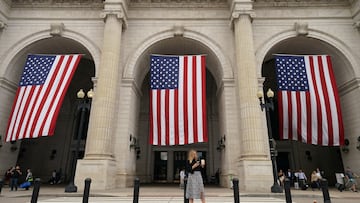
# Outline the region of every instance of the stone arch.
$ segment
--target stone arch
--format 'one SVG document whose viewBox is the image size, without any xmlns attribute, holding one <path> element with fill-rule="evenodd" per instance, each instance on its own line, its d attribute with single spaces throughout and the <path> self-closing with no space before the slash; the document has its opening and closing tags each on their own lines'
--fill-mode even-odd
<svg viewBox="0 0 360 203">
<path fill-rule="evenodd" d="M 92 40 L 85 36 L 80 33 L 70 30 L 66 30 L 63 32 L 61 37 L 53 37 L 49 35 L 49 30 L 44 30 L 42 31 L 36 32 L 29 35 L 20 39 L 10 48 L 5 52 L 6 53 L 1 59 L 1 65 L 8 68 L 1 70 L 4 71 L 0 74 L 6 77 L 10 74 L 9 71 L 10 67 L 15 64 L 18 59 L 23 55 L 27 53 L 25 52 L 30 49 L 33 44 L 34 46 L 37 42 L 48 39 L 61 38 L 72 40 L 80 45 L 86 51 L 85 56 L 94 61 L 95 65 L 95 71 L 98 66 L 100 62 L 101 53 L 100 49 Z"/>
<path fill-rule="evenodd" d="M 216 58 L 218 65 L 219 63 L 219 68 L 209 71 L 216 77 L 215 79 L 219 88 L 221 85 L 222 78 L 233 79 L 234 75 L 229 58 L 224 55 L 219 45 L 207 36 L 200 33 L 189 30 L 185 30 L 182 36 L 175 36 L 174 30 L 170 29 L 152 35 L 150 36 L 140 43 L 140 45 L 130 56 L 126 62 L 125 68 L 123 74 L 123 78 L 130 78 L 135 79 L 135 83 L 141 86 L 141 82 L 144 78 L 147 71 L 139 71 L 140 60 L 147 52 L 154 45 L 164 40 L 171 39 L 175 37 L 183 38 L 193 40 L 197 42 L 203 46 L 210 51 Z"/>
<path fill-rule="evenodd" d="M 348 71 L 350 75 L 359 74 L 358 70 L 352 67 L 359 67 L 360 65 L 355 56 L 349 47 L 339 39 L 327 33 L 313 29 L 309 29 L 309 33 L 306 37 L 313 39 L 315 39 L 327 44 L 337 54 L 344 60 L 347 65 Z M 270 50 L 274 47 L 280 43 L 292 38 L 298 37 L 297 33 L 293 30 L 285 30 L 275 34 L 271 36 L 257 49 L 255 53 L 257 57 L 257 66 L 258 74 L 261 78 L 261 72 L 263 61 L 267 61 L 267 56 Z"/>
<path fill-rule="evenodd" d="M 337 38 L 321 31 L 310 29 L 308 36 L 298 36 L 294 30 L 286 30 L 273 36 L 266 42 L 256 51 L 257 56 L 257 67 L 259 76 L 265 77 L 264 88 L 265 92 L 269 88 L 276 89 L 276 78 L 274 70 L 274 63 L 272 54 L 278 53 L 287 54 L 327 54 L 331 56 L 337 85 L 340 95 L 340 101 L 342 108 L 342 115 L 344 122 L 345 134 L 345 138 L 349 139 L 351 144 L 349 147 L 355 148 L 355 136 L 359 131 L 353 115 L 358 115 L 356 108 L 352 101 L 357 98 L 359 94 L 359 88 L 354 83 L 356 77 L 359 73 L 357 68 L 359 63 L 356 54 L 351 52 L 351 48 Z M 301 168 L 308 173 L 314 168 L 319 167 L 332 173 L 336 170 L 342 170 L 342 167 L 352 163 L 354 159 L 359 161 L 359 157 L 354 150 L 353 155 L 343 154 L 340 147 L 329 148 L 312 145 L 307 145 L 299 142 L 283 141 L 279 141 L 277 144 L 280 157 L 293 157 L 288 159 L 289 163 L 282 166 L 289 164 L 287 167 Z M 274 130 L 278 128 L 278 117 L 277 109 L 271 114 L 273 127 L 272 128 L 274 136 L 279 133 Z M 318 155 L 327 153 L 331 160 Z M 334 185 L 335 179 L 331 176 L 328 181 Z M 281 163 L 279 169 L 287 170 L 286 168 L 282 168 Z M 276 107 L 277 105 L 276 96 L 274 100 Z M 318 165 L 316 167 L 310 160 Z M 333 165 L 337 167 L 336 169 L 331 167 Z"/>
</svg>

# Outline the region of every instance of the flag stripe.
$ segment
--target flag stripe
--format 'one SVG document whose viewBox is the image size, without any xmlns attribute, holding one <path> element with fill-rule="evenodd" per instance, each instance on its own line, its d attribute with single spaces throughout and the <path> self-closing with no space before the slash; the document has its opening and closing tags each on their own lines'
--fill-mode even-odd
<svg viewBox="0 0 360 203">
<path fill-rule="evenodd" d="M 160 103 L 156 106 L 158 113 L 156 114 L 160 130 L 155 131 L 156 125 L 154 121 L 150 121 L 150 128 L 151 132 L 149 133 L 152 138 L 148 139 L 152 145 L 181 145 L 207 141 L 206 120 L 206 103 L 205 56 L 151 56 L 151 92 L 157 92 L 157 94 L 164 92 L 164 95 L 155 99 L 153 94 L 150 99 L 150 107 L 155 102 Z M 154 117 L 154 108 L 150 112 L 150 119 Z M 163 140 L 156 142 L 155 136 L 160 136 Z"/>
<path fill-rule="evenodd" d="M 332 67 L 330 56 L 323 55 L 315 56 L 283 56 L 276 56 L 276 62 L 277 80 L 279 89 L 278 94 L 280 138 L 285 139 L 300 140 L 307 143 L 328 146 L 336 146 L 344 144 L 344 132 L 338 94 Z"/>
<path fill-rule="evenodd" d="M 54 133 L 56 122 L 66 91 L 79 62 L 81 55 L 58 55 L 54 56 L 38 55 L 29 55 L 26 61 L 24 69 L 15 98 L 11 114 L 10 114 L 5 141 L 14 141 L 18 139 L 29 138 L 36 138 L 42 136 L 46 136 L 53 135 Z M 68 60 L 75 58 L 75 61 Z"/>
</svg>

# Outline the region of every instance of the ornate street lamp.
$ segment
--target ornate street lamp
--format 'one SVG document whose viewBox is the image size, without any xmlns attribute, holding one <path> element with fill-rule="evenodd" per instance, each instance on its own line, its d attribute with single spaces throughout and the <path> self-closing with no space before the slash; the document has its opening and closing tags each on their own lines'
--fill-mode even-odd
<svg viewBox="0 0 360 203">
<path fill-rule="evenodd" d="M 74 157 L 72 161 L 71 174 L 70 178 L 70 182 L 65 188 L 65 192 L 77 192 L 77 187 L 74 183 L 74 182 L 76 167 L 79 151 L 81 141 L 81 137 L 83 134 L 85 125 L 85 121 L 86 111 L 90 112 L 91 104 L 91 99 L 93 98 L 94 94 L 93 90 L 91 89 L 88 91 L 86 95 L 82 88 L 77 93 L 77 97 L 80 101 L 77 107 L 77 112 L 81 111 L 80 112 L 80 116 L 79 127 L 77 132 L 76 141 L 76 145 Z"/>
<path fill-rule="evenodd" d="M 264 99 L 264 103 L 263 100 L 263 92 L 262 90 L 258 91 L 257 95 L 259 99 L 262 112 L 265 108 L 267 124 L 268 134 L 270 149 L 270 153 L 272 162 L 273 174 L 274 182 L 272 186 L 271 187 L 271 192 L 274 193 L 282 193 L 283 189 L 282 188 L 278 183 L 277 165 L 276 160 L 277 154 L 276 147 L 276 143 L 274 139 L 273 138 L 271 125 L 270 114 L 270 110 L 274 111 L 274 105 L 273 101 L 274 93 L 269 87 L 267 94 L 268 101 Z"/>
</svg>

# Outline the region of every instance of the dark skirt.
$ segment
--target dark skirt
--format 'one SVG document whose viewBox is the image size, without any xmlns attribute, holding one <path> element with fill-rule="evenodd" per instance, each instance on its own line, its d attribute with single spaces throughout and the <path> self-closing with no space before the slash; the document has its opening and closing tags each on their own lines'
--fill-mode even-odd
<svg viewBox="0 0 360 203">
<path fill-rule="evenodd" d="M 202 177 L 200 171 L 195 171 L 193 174 L 189 173 L 188 176 L 188 178 L 186 190 L 186 198 L 191 199 L 201 199 L 202 196 L 204 196 L 204 186 Z"/>
</svg>

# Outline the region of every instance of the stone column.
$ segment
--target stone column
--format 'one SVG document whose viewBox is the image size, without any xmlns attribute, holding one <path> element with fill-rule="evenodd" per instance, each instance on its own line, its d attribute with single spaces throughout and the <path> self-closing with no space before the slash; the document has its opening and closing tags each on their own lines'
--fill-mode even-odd
<svg viewBox="0 0 360 203">
<path fill-rule="evenodd" d="M 264 113 L 262 113 L 256 95 L 258 88 L 256 65 L 254 47 L 253 43 L 252 18 L 254 14 L 252 10 L 252 5 L 251 1 L 236 1 L 233 7 L 232 20 L 235 37 L 236 61 L 237 66 L 236 75 L 237 85 L 239 120 L 240 151 L 239 174 L 241 181 L 240 187 L 246 191 L 261 191 L 268 192 L 272 183 L 272 169 L 269 157 L 268 144 L 266 125 L 264 122 Z"/>
<path fill-rule="evenodd" d="M 117 97 L 120 72 L 120 51 L 122 30 L 124 19 L 124 14 L 121 1 L 110 0 L 105 2 L 105 10 L 102 15 L 105 21 L 101 61 L 97 76 L 98 76 L 95 95 L 93 99 L 86 145 L 85 156 L 83 160 L 79 160 L 77 164 L 76 179 L 76 185 L 81 185 L 86 177 L 92 178 L 93 186 L 97 189 L 101 189 L 114 188 L 115 184 L 115 175 L 116 173 L 115 166 L 113 138 L 115 131 L 115 125 Z M 109 5 L 106 4 L 108 1 Z"/>
</svg>

